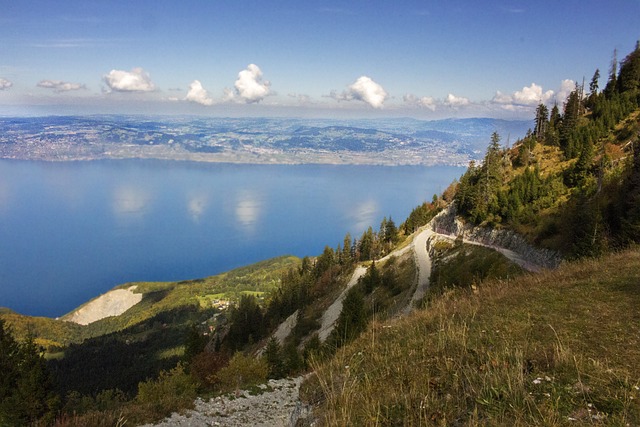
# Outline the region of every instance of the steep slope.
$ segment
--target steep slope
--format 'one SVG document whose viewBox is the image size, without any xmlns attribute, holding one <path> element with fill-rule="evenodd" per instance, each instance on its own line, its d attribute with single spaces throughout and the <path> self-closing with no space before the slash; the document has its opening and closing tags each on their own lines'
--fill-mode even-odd
<svg viewBox="0 0 640 427">
<path fill-rule="evenodd" d="M 638 316 L 640 252 L 636 249 L 597 260 L 589 260 L 565 265 L 556 270 L 514 280 L 485 283 L 477 292 L 451 291 L 422 311 L 382 324 L 373 324 L 362 337 L 340 350 L 332 360 L 316 367 L 316 377 L 306 384 L 305 399 L 319 405 L 317 412 L 322 425 L 477 425 L 574 425 L 578 424 L 613 425 L 638 425 L 640 417 L 640 320 Z"/>
</svg>

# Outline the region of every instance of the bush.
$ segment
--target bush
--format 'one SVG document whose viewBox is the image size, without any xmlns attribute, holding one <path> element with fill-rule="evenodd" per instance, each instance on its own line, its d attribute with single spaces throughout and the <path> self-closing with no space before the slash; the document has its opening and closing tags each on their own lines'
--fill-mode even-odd
<svg viewBox="0 0 640 427">
<path fill-rule="evenodd" d="M 195 381 L 204 389 L 213 389 L 219 384 L 218 376 L 218 372 L 230 361 L 226 353 L 217 352 L 211 353 L 212 352 L 203 351 L 195 356 L 192 360 L 189 366 L 190 372 Z"/>
<path fill-rule="evenodd" d="M 137 401 L 141 404 L 150 407 L 158 416 L 166 416 L 173 412 L 186 408 L 192 407 L 196 395 L 196 385 L 191 376 L 185 372 L 182 364 L 178 364 L 177 366 L 169 371 L 162 371 L 156 380 L 149 380 L 139 383 L 138 390 Z"/>
<path fill-rule="evenodd" d="M 243 389 L 250 386 L 260 384 L 265 382 L 270 369 L 264 359 L 257 359 L 250 356 L 246 356 L 240 352 L 236 352 L 230 361 L 229 365 L 219 371 L 218 376 L 219 383 L 222 391 L 229 391 Z"/>
</svg>

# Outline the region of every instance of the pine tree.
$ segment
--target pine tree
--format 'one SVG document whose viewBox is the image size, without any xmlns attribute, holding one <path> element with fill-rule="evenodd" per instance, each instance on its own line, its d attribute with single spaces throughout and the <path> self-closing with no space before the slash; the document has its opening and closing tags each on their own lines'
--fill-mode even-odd
<svg viewBox="0 0 640 427">
<path fill-rule="evenodd" d="M 0 375 L 0 426 L 26 425 L 33 424 L 41 420 L 46 424 L 52 421 L 55 411 L 59 405 L 60 399 L 53 390 L 53 379 L 47 367 L 46 362 L 34 341 L 33 336 L 29 335 L 23 344 L 16 342 L 10 330 L 2 319 L 0 319 L 0 367 L 2 371 Z"/>
<path fill-rule="evenodd" d="M 351 247 L 351 243 L 352 239 L 350 234 L 348 233 L 347 233 L 344 238 L 342 252 L 342 260 L 344 265 L 351 265 L 353 262 Z"/>
<path fill-rule="evenodd" d="M 611 98 L 616 91 L 617 81 L 617 69 L 618 65 L 617 56 L 617 49 L 614 49 L 611 63 L 609 71 L 609 76 L 607 84 L 604 90 L 604 94 L 605 94 L 607 98 Z"/>
<path fill-rule="evenodd" d="M 548 115 L 548 109 L 545 105 L 541 103 L 536 109 L 536 118 L 535 122 L 534 133 L 535 137 L 539 140 L 543 138 L 547 131 L 548 126 L 549 122 Z"/>
<path fill-rule="evenodd" d="M 385 232 L 385 239 L 388 243 L 395 244 L 397 240 L 398 229 L 397 228 L 392 218 L 390 216 L 386 223 Z"/>
<path fill-rule="evenodd" d="M 347 294 L 343 302 L 343 308 L 337 321 L 336 326 L 332 334 L 331 340 L 336 347 L 340 347 L 356 338 L 366 328 L 367 322 L 366 312 L 364 307 L 363 296 L 359 288 L 355 285 Z"/>
<path fill-rule="evenodd" d="M 278 341 L 275 337 L 271 337 L 268 342 L 264 352 L 263 356 L 269 368 L 268 378 L 273 379 L 278 379 L 284 377 L 286 374 L 286 370 L 283 358 L 283 353 L 280 345 Z"/>
<path fill-rule="evenodd" d="M 633 161 L 631 170 L 625 184 L 622 218 L 622 233 L 624 237 L 625 243 L 636 242 L 640 242 L 640 133 L 638 139 L 633 144 Z"/>
<path fill-rule="evenodd" d="M 632 52 L 621 62 L 619 76 L 617 82 L 617 88 L 619 92 L 634 91 L 640 89 L 640 43 L 636 45 L 636 49 Z"/>
<path fill-rule="evenodd" d="M 571 92 L 564 106 L 564 112 L 562 120 L 562 125 L 560 131 L 560 146 L 567 158 L 574 158 L 578 153 L 574 133 L 578 123 L 580 108 L 579 90 L 577 89 Z"/>
<path fill-rule="evenodd" d="M 185 339 L 184 347 L 185 347 L 183 359 L 187 364 L 198 354 L 204 351 L 205 347 L 207 343 L 206 338 L 201 334 L 196 325 L 191 325 L 188 330 Z"/>
<path fill-rule="evenodd" d="M 591 80 L 589 88 L 590 90 L 590 94 L 593 95 L 597 95 L 598 93 L 599 85 L 598 87 L 598 83 L 600 76 L 600 72 L 597 68 Z"/>
</svg>

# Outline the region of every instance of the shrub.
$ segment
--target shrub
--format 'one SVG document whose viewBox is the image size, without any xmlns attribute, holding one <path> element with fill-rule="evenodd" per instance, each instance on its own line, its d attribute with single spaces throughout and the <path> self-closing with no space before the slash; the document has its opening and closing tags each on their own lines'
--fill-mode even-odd
<svg viewBox="0 0 640 427">
<path fill-rule="evenodd" d="M 219 371 L 229 362 L 229 358 L 225 353 L 217 352 L 212 353 L 205 351 L 196 355 L 192 360 L 189 366 L 191 375 L 201 388 L 212 389 L 216 387 L 219 383 L 218 376 Z"/>
<path fill-rule="evenodd" d="M 246 356 L 240 352 L 236 352 L 230 361 L 229 365 L 219 371 L 218 376 L 219 383 L 222 391 L 229 391 L 242 389 L 247 387 L 265 382 L 270 369 L 264 359 L 257 359 L 250 356 Z"/>
<path fill-rule="evenodd" d="M 139 383 L 138 390 L 137 401 L 141 404 L 150 407 L 158 416 L 165 416 L 175 411 L 186 408 L 191 407 L 196 396 L 196 385 L 190 375 L 185 372 L 182 364 L 178 364 L 177 366 L 169 371 L 162 371 L 157 379 Z"/>
</svg>

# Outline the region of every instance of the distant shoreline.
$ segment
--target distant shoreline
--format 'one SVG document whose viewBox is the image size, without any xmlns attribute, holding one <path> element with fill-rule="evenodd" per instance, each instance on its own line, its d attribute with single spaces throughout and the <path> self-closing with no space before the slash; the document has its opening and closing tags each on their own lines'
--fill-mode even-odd
<svg viewBox="0 0 640 427">
<path fill-rule="evenodd" d="M 84 156 L 79 153 L 51 153 L 47 155 L 24 155 L 24 153 L 12 153 L 5 149 L 0 154 L 0 159 L 26 161 L 63 162 L 83 162 L 107 160 L 152 160 L 184 162 L 257 165 L 325 165 L 348 166 L 421 166 L 425 167 L 442 166 L 467 167 L 469 162 L 468 158 L 462 155 L 451 158 L 434 158 L 427 157 L 415 159 L 408 153 L 389 151 L 391 152 L 368 154 L 358 154 L 337 152 L 331 153 L 316 153 L 312 152 L 300 153 L 280 153 L 276 156 L 257 156 L 250 153 L 235 152 L 223 153 L 175 153 L 171 156 L 150 152 L 139 151 L 126 154 L 115 155 L 111 154 Z"/>
</svg>

